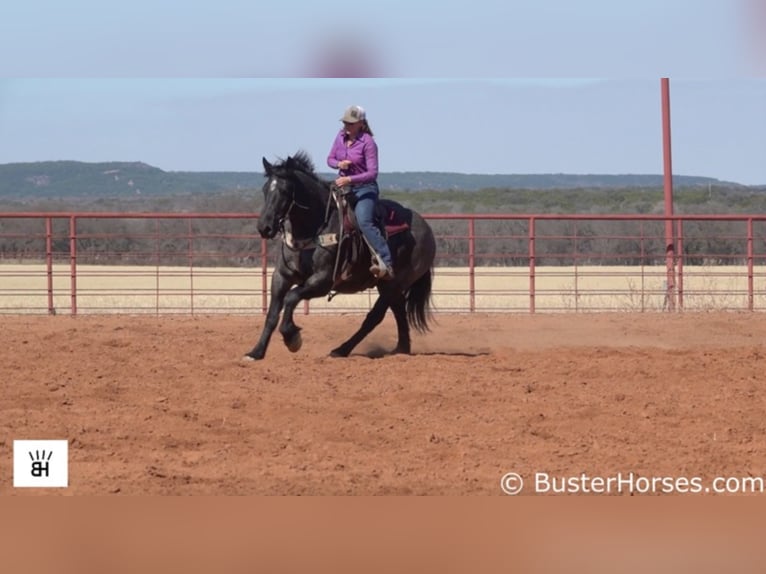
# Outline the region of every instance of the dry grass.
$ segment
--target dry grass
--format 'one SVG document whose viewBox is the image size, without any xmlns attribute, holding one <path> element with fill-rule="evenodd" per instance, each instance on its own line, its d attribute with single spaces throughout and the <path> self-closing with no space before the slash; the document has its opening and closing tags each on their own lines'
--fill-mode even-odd
<svg viewBox="0 0 766 574">
<path fill-rule="evenodd" d="M 79 313 L 258 313 L 265 303 L 262 289 L 264 278 L 259 268 L 213 268 L 80 266 L 76 272 L 77 307 Z M 660 311 L 665 309 L 665 267 L 634 267 L 584 266 L 580 267 L 538 267 L 535 271 L 535 290 L 534 305 L 536 311 Z M 530 310 L 530 274 L 528 268 L 484 268 L 475 269 L 473 297 L 470 291 L 471 279 L 468 268 L 441 268 L 436 270 L 434 284 L 434 302 L 436 310 L 442 312 L 493 311 L 511 311 L 526 312 Z M 686 266 L 683 278 L 683 303 L 686 310 L 743 310 L 748 308 L 748 287 L 747 268 L 743 266 Z M 0 313 L 48 312 L 47 273 L 43 264 L 14 265 L 0 265 Z M 325 298 L 310 302 L 311 312 L 364 312 L 370 308 L 376 296 L 375 290 L 354 295 L 340 295 L 329 303 Z M 71 273 L 68 265 L 55 265 L 53 271 L 53 304 L 58 313 L 71 313 Z M 754 274 L 754 309 L 766 309 L 766 267 L 756 267 Z"/>
</svg>

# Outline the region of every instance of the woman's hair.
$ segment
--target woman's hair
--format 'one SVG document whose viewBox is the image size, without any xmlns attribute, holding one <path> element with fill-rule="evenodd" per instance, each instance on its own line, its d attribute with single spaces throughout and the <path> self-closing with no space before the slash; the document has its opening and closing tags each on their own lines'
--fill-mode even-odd
<svg viewBox="0 0 766 574">
<path fill-rule="evenodd" d="M 365 120 L 362 120 L 362 127 L 361 131 L 370 135 L 374 137 L 374 134 L 368 123 L 367 119 L 363 119 Z"/>
</svg>

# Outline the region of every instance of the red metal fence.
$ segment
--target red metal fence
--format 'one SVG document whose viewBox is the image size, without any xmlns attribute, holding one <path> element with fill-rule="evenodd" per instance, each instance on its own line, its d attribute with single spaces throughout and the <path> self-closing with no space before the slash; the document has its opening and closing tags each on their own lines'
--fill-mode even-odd
<svg viewBox="0 0 766 574">
<path fill-rule="evenodd" d="M 438 253 L 434 295 L 437 312 L 502 312 L 732 309 L 753 311 L 766 309 L 766 216 L 738 215 L 576 215 L 433 214 L 425 216 L 436 232 Z M 255 232 L 256 214 L 88 213 L 0 213 L 0 313 L 264 313 L 268 302 L 270 264 L 279 242 L 264 242 Z M 311 301 L 311 312 L 359 312 L 368 310 L 375 296 L 369 292 L 328 302 Z M 673 223 L 675 255 L 672 281 L 666 274 L 665 222 Z"/>
</svg>

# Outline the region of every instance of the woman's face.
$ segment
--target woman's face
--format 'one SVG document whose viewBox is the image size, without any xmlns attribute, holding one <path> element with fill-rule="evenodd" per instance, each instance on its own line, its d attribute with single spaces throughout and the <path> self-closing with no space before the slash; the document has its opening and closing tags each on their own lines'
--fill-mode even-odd
<svg viewBox="0 0 766 574">
<path fill-rule="evenodd" d="M 352 123 L 348 122 L 343 122 L 344 128 L 345 133 L 350 137 L 355 138 L 360 131 L 362 127 L 362 121 Z"/>
</svg>

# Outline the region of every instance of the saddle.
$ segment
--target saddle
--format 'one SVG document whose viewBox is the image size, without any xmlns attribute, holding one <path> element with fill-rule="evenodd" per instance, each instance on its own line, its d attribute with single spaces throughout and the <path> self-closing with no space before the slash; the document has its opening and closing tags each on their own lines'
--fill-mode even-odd
<svg viewBox="0 0 766 574">
<path fill-rule="evenodd" d="M 394 205 L 384 200 L 378 200 L 376 203 L 376 209 L 374 219 L 375 223 L 381 231 L 386 239 L 409 229 L 409 225 L 396 210 Z M 342 195 L 343 234 L 361 233 L 357 224 L 354 208 L 354 196 L 349 191 Z"/>
<path fill-rule="evenodd" d="M 369 272 L 370 262 L 373 257 L 373 253 L 358 226 L 354 211 L 355 198 L 348 188 L 338 188 L 333 186 L 333 197 L 338 207 L 341 223 L 340 228 L 338 253 L 335 267 L 333 291 L 343 292 L 342 286 L 357 274 L 369 274 L 368 288 L 372 286 L 378 281 Z M 381 231 L 386 241 L 390 241 L 392 237 L 409 230 L 410 226 L 397 204 L 384 200 L 379 200 L 376 204 L 375 223 Z"/>
</svg>

